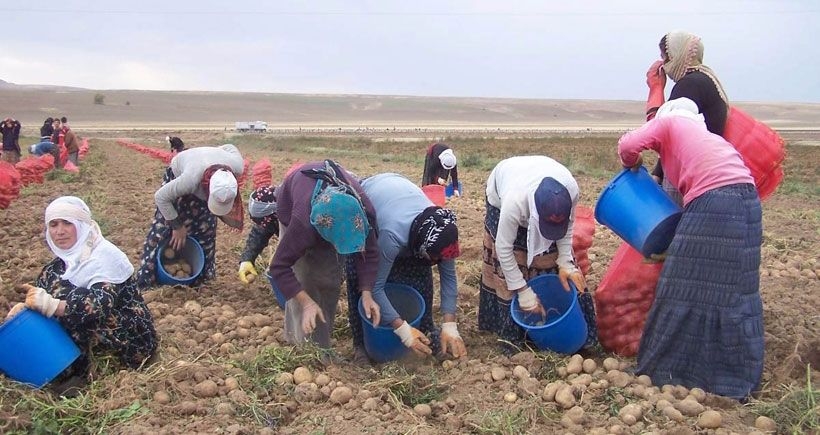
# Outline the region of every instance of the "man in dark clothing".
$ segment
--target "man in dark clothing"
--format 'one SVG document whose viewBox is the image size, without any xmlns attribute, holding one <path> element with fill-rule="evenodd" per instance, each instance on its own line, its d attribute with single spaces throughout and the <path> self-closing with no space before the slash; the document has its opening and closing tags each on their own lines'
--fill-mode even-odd
<svg viewBox="0 0 820 435">
<path fill-rule="evenodd" d="M 20 159 L 19 135 L 21 127 L 20 121 L 10 118 L 6 118 L 3 122 L 0 131 L 2 135 L 2 160 L 15 165 Z"/>
</svg>

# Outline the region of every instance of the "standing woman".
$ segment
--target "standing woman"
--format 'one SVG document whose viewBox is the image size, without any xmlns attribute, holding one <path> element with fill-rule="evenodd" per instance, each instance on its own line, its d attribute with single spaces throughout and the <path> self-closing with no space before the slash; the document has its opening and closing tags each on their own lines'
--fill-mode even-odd
<svg viewBox="0 0 820 435">
<path fill-rule="evenodd" d="M 20 122 L 11 118 L 6 118 L 0 125 L 0 134 L 2 134 L 2 156 L 2 160 L 13 165 L 20 161 L 21 151 L 19 144 L 19 136 L 21 128 Z"/>
<path fill-rule="evenodd" d="M 241 231 L 243 220 L 242 202 L 238 192 L 237 177 L 243 173 L 244 163 L 239 151 L 232 143 L 216 147 L 201 147 L 189 149 L 176 155 L 166 172 L 162 187 L 155 192 L 156 211 L 143 248 L 140 267 L 136 275 L 139 289 L 146 289 L 156 284 L 156 260 L 160 244 L 170 236 L 169 246 L 177 252 L 183 247 L 188 236 L 194 237 L 205 252 L 205 260 L 202 272 L 192 285 L 200 285 L 203 281 L 215 279 L 215 242 L 217 217 L 231 227 Z"/>
<path fill-rule="evenodd" d="M 683 195 L 684 210 L 666 257 L 656 290 L 655 299 L 647 317 L 639 348 L 637 372 L 649 375 L 655 385 L 671 384 L 702 388 L 707 392 L 743 400 L 758 388 L 762 375 L 764 351 L 762 304 L 759 292 L 759 271 L 762 237 L 762 217 L 760 201 L 750 172 L 733 146 L 721 137 L 709 132 L 694 102 L 685 97 L 666 102 L 658 111 L 656 117 L 637 130 L 626 134 L 619 140 L 618 152 L 623 166 L 636 168 L 642 164 L 641 151 L 649 149 L 656 151 L 664 161 L 666 177 Z"/>
<path fill-rule="evenodd" d="M 132 274 L 134 269 L 127 257 L 121 250 L 103 237 L 86 204 L 79 197 L 63 196 L 52 201 L 45 210 L 46 242 L 56 257 L 44 267 L 34 286 L 23 284 L 27 292 L 25 304 L 17 304 L 9 313 L 10 318 L 25 307 L 35 310 L 48 317 L 56 317 L 81 350 L 81 356 L 54 383 L 66 383 L 73 375 L 82 384 L 87 374 L 92 353 L 102 351 L 113 352 L 126 368 L 137 369 L 155 353 L 158 344 L 151 314 L 136 287 Z"/>
<path fill-rule="evenodd" d="M 304 164 L 287 175 L 275 191 L 276 212 L 280 225 L 278 246 L 268 270 L 285 299 L 285 337 L 291 344 L 299 344 L 309 339 L 323 348 L 330 348 L 332 330 L 342 279 L 340 255 L 350 255 L 357 269 L 359 286 L 364 290 L 372 291 L 378 265 L 378 249 L 375 232 L 375 215 L 373 207 L 355 176 L 331 160 Z"/>
<path fill-rule="evenodd" d="M 588 324 L 590 341 L 595 338 L 594 307 L 586 287 L 583 275 L 576 266 L 572 248 L 572 240 L 575 210 L 579 196 L 578 184 L 568 169 L 548 156 L 518 156 L 499 161 L 487 180 L 485 228 L 483 248 L 483 268 L 480 285 L 478 324 L 480 330 L 495 332 L 501 340 L 520 348 L 524 343 L 525 331 L 512 320 L 510 306 L 513 296 L 517 294 L 520 307 L 523 311 L 545 315 L 545 310 L 536 295 L 527 282 L 538 275 L 551 273 L 558 274 L 565 290 L 570 291 L 569 280 L 573 282 L 579 292 L 583 292 L 579 300 Z M 505 342 L 500 348 L 507 354 L 515 350 Z"/>
<path fill-rule="evenodd" d="M 422 186 L 433 184 L 446 185 L 448 178 L 451 178 L 451 184 L 454 196 L 459 198 L 458 181 L 457 160 L 453 151 L 448 145 L 441 143 L 434 143 L 428 149 L 425 158 Z"/>
<path fill-rule="evenodd" d="M 664 91 L 667 76 L 676 83 L 670 93 L 670 100 L 685 97 L 693 101 L 705 119 L 707 131 L 723 136 L 729 111 L 728 99 L 722 85 L 714 71 L 703 63 L 704 47 L 700 37 L 687 32 L 675 31 L 662 36 L 659 44 L 661 59 L 654 62 L 647 72 L 647 83 L 649 91 L 646 107 L 647 121 L 652 119 L 658 109 L 664 102 Z M 668 181 L 664 182 L 664 170 L 659 160 L 652 172 L 656 179 L 662 182 L 665 190 L 680 206 L 682 202 L 681 194 Z"/>
<path fill-rule="evenodd" d="M 349 320 L 354 337 L 355 358 L 363 362 L 364 351 L 363 330 L 357 307 L 361 296 L 365 312 L 373 324 L 392 327 L 404 345 L 420 355 L 449 352 L 456 358 L 466 355 L 466 349 L 457 329 L 456 314 L 458 292 L 455 259 L 460 254 L 456 216 L 452 211 L 434 205 L 419 187 L 399 174 L 383 173 L 362 180 L 362 187 L 375 208 L 378 224 L 378 243 L 379 249 L 378 274 L 372 292 L 359 287 L 355 268 L 349 259 L 346 270 Z M 410 326 L 393 307 L 385 293 L 386 282 L 406 284 L 419 291 L 427 305 L 418 329 Z M 435 326 L 432 315 L 434 286 L 432 268 L 436 264 L 438 268 L 440 282 L 443 323 L 440 333 Z"/>
</svg>

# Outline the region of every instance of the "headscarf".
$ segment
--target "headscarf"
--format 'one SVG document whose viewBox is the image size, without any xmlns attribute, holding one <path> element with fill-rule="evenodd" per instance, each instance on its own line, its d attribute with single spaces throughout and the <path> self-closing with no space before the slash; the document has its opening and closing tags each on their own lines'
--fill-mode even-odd
<svg viewBox="0 0 820 435">
<path fill-rule="evenodd" d="M 690 33 L 681 31 L 669 32 L 664 36 L 663 41 L 665 46 L 663 48 L 668 57 L 668 61 L 664 64 L 664 68 L 669 78 L 676 82 L 680 80 L 687 73 L 693 71 L 700 71 L 707 75 L 714 83 L 719 93 L 722 100 L 728 104 L 728 99 L 722 86 L 715 73 L 707 66 L 703 64 L 703 58 L 704 48 L 700 37 Z"/>
<path fill-rule="evenodd" d="M 656 118 L 659 118 L 671 116 L 680 116 L 695 120 L 705 125 L 704 116 L 699 113 L 696 103 L 690 99 L 685 97 L 681 97 L 668 101 L 660 106 L 656 114 Z"/>
<path fill-rule="evenodd" d="M 344 186 L 329 185 L 323 188 L 324 180 L 317 180 L 316 186 L 311 203 L 310 223 L 323 239 L 331 243 L 339 254 L 346 255 L 364 251 L 367 236 L 370 229 L 367 216 L 358 198 L 348 193 Z"/>
<path fill-rule="evenodd" d="M 49 204 L 45 211 L 46 239 L 51 251 L 65 262 L 66 269 L 62 277 L 77 287 L 87 288 L 93 284 L 103 282 L 118 284 L 125 282 L 132 274 L 134 269 L 127 257 L 122 251 L 102 236 L 98 224 L 92 219 L 90 210 L 81 198 L 71 196 L 64 196 L 56 199 Z M 77 241 L 72 247 L 65 249 L 58 248 L 52 239 L 48 230 L 49 222 L 56 219 L 61 219 L 72 223 L 75 227 L 77 235 Z"/>
<path fill-rule="evenodd" d="M 436 206 L 432 206 L 427 208 L 415 218 L 410 228 L 409 243 L 410 247 L 417 255 L 421 256 L 425 253 L 433 261 L 454 259 L 460 255 L 460 251 L 458 239 L 457 218 L 453 211 Z"/>
<path fill-rule="evenodd" d="M 255 190 L 250 194 L 248 210 L 251 220 L 257 225 L 273 230 L 272 226 L 278 222 L 277 217 L 277 206 L 274 186 L 264 186 Z"/>
<path fill-rule="evenodd" d="M 448 148 L 441 152 L 438 157 L 442 166 L 446 170 L 450 170 L 454 168 L 457 164 L 457 160 L 455 155 L 452 149 Z"/>
</svg>

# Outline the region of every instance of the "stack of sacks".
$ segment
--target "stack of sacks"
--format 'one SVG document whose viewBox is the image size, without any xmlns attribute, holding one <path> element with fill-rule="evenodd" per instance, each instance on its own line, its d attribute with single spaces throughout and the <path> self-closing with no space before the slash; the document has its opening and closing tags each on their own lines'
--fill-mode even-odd
<svg viewBox="0 0 820 435">
<path fill-rule="evenodd" d="M 0 161 L 0 209 L 6 209 L 12 201 L 19 197 L 20 190 L 22 183 L 20 174 L 15 167 L 9 163 L 4 161 Z"/>
<path fill-rule="evenodd" d="M 253 167 L 252 172 L 253 184 L 253 188 L 256 189 L 266 186 L 270 186 L 272 183 L 272 177 L 271 173 L 272 169 L 270 162 L 267 158 L 263 158 L 256 163 Z"/>
<path fill-rule="evenodd" d="M 594 295 L 599 342 L 608 351 L 624 356 L 633 356 L 637 353 L 647 315 L 654 301 L 656 287 L 663 265 L 662 263 L 652 264 L 645 263 L 642 254 L 633 248 L 627 242 L 622 242 L 615 254 Z"/>
<path fill-rule="evenodd" d="M 84 159 L 87 154 L 89 150 L 89 144 L 88 139 L 85 138 L 81 140 L 83 141 L 79 147 L 79 157 L 80 159 Z"/>
<path fill-rule="evenodd" d="M 39 157 L 29 157 L 17 163 L 15 167 L 20 174 L 22 182 L 24 186 L 33 183 L 42 183 L 44 180 L 44 174 L 54 168 L 54 160 L 52 155 L 44 155 Z"/>
<path fill-rule="evenodd" d="M 592 246 L 595 229 L 595 222 L 592 208 L 578 205 L 575 210 L 575 219 L 573 227 L 573 232 L 572 245 L 576 264 L 586 277 L 591 269 L 591 262 L 588 257 L 588 249 Z"/>
</svg>

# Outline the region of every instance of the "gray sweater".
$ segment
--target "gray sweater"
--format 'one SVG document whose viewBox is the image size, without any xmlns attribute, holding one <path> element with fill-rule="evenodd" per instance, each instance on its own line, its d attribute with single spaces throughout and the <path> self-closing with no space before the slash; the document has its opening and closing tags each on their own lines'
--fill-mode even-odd
<svg viewBox="0 0 820 435">
<path fill-rule="evenodd" d="M 174 206 L 174 201 L 185 195 L 192 194 L 203 200 L 207 200 L 209 194 L 201 187 L 201 179 L 206 169 L 212 165 L 221 164 L 229 166 L 237 179 L 244 171 L 244 161 L 238 149 L 233 144 L 226 144 L 218 147 L 201 147 L 188 149 L 178 154 L 172 159 L 170 167 L 174 175 L 175 179 L 164 185 L 155 193 L 155 201 L 158 208 L 165 219 L 169 221 L 178 218 L 178 213 Z"/>
</svg>

